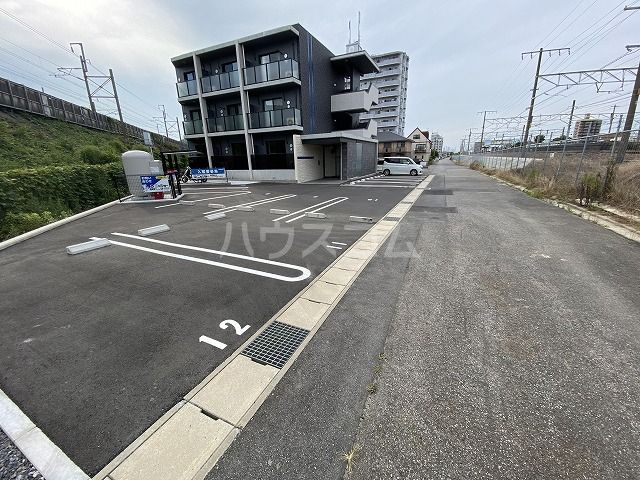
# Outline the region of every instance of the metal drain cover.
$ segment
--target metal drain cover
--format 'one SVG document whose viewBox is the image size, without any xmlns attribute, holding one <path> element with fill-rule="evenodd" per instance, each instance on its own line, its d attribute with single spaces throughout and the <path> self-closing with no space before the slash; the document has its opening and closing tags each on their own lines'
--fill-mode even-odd
<svg viewBox="0 0 640 480">
<path fill-rule="evenodd" d="M 279 322 L 276 321 L 270 325 L 243 350 L 242 354 L 257 362 L 275 367 L 281 369 L 310 332 L 304 329 Z"/>
</svg>

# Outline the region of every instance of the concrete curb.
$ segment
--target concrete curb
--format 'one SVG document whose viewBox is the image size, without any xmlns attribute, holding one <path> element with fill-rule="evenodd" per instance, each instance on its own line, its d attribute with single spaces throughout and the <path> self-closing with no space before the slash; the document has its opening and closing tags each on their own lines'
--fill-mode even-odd
<svg viewBox="0 0 640 480">
<path fill-rule="evenodd" d="M 114 205 L 122 203 L 120 200 L 116 200 L 94 208 L 65 218 L 36 229 L 25 233 L 4 241 L 0 243 L 0 250 L 3 250 L 9 247 L 34 237 L 63 225 L 87 216 L 105 209 Z"/>
<path fill-rule="evenodd" d="M 89 480 L 88 476 L 63 453 L 19 408 L 0 388 L 0 426 L 10 439 L 20 450 L 24 455 L 47 480 Z"/>
</svg>

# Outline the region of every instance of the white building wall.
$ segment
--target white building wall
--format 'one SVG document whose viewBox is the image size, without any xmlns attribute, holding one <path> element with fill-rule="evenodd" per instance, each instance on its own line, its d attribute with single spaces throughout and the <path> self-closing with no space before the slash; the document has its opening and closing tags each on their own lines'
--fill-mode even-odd
<svg viewBox="0 0 640 480">
<path fill-rule="evenodd" d="M 300 183 L 316 180 L 324 177 L 323 164 L 323 147 L 319 145 L 302 144 L 300 135 L 293 135 L 295 171 L 295 179 Z"/>
</svg>

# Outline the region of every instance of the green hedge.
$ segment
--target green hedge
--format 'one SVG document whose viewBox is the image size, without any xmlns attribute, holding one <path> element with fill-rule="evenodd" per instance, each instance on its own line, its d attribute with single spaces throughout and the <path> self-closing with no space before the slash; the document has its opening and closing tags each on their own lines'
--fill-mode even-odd
<svg viewBox="0 0 640 480">
<path fill-rule="evenodd" d="M 12 237 L 69 215 L 89 209 L 117 199 L 116 193 L 110 175 L 121 172 L 120 162 L 101 165 L 84 165 L 52 166 L 29 169 L 0 172 L 0 240 Z"/>
</svg>

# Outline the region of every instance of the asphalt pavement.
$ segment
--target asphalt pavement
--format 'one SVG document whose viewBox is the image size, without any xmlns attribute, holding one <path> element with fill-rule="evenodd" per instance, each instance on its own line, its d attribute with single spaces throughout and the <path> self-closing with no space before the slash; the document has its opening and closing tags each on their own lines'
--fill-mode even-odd
<svg viewBox="0 0 640 480">
<path fill-rule="evenodd" d="M 437 175 L 387 243 L 372 260 L 262 406 L 206 479 L 284 478 L 423 479 L 515 478 L 558 479 L 631 479 L 640 477 L 640 324 L 640 245 L 480 174 L 444 160 L 429 172 Z M 343 454 L 356 451 L 350 474 Z"/>
<path fill-rule="evenodd" d="M 350 215 L 380 218 L 407 193 L 396 189 L 378 189 L 374 196 L 365 190 L 326 185 L 262 184 L 222 187 L 185 185 L 186 199 L 196 204 L 118 205 L 62 226 L 0 252 L 0 306 L 3 340 L 0 344 L 0 388 L 61 450 L 87 474 L 94 475 L 198 384 L 344 250 L 366 232 L 370 224 L 350 222 Z M 70 257 L 64 248 L 94 237 L 109 238 L 113 245 Z M 139 238 L 136 230 L 161 224 L 168 224 L 172 230 L 149 237 Z M 220 324 L 229 318 L 248 328 L 239 333 Z M 224 212 L 227 217 L 207 222 L 205 212 Z M 306 212 L 324 213 L 326 218 L 306 218 Z M 241 211 L 234 206 L 251 204 L 253 211 Z M 271 208 L 288 210 L 288 214 L 270 212 Z M 199 341 L 204 336 L 216 342 Z"/>
</svg>

